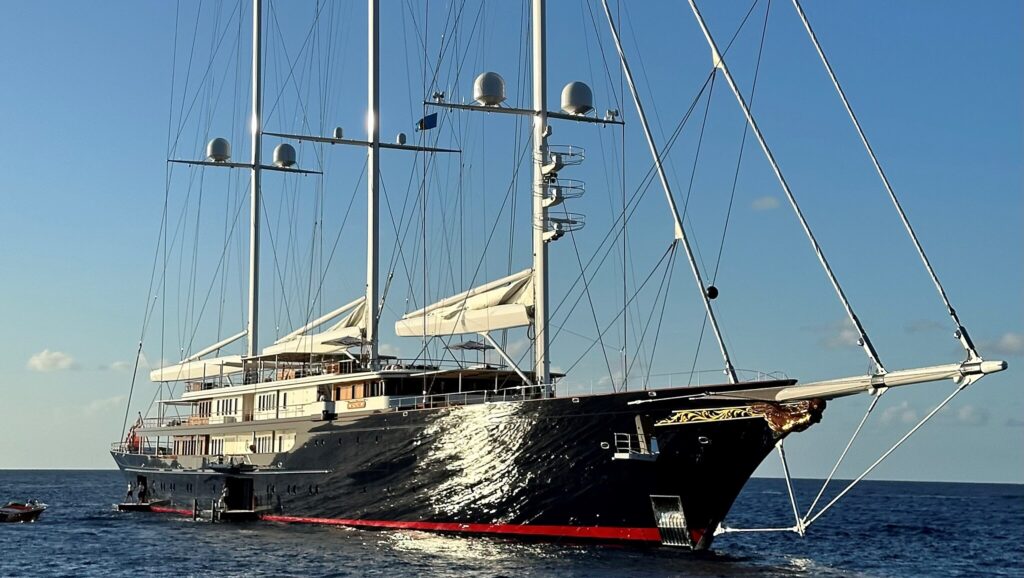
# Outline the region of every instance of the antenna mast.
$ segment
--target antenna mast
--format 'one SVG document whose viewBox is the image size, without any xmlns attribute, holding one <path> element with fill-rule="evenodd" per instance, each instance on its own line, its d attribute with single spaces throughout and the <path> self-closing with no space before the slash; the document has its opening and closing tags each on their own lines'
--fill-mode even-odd
<svg viewBox="0 0 1024 578">
<path fill-rule="evenodd" d="M 258 333 L 259 259 L 259 236 L 261 199 L 260 194 L 260 187 L 262 120 L 261 51 L 261 0 L 253 0 L 252 99 L 251 140 L 251 175 L 250 196 L 251 200 L 250 221 L 250 253 L 247 334 L 247 345 L 246 352 L 248 356 L 256 356 L 258 348 Z"/>
<path fill-rule="evenodd" d="M 548 210 L 544 203 L 546 183 L 542 168 L 547 162 L 549 126 L 547 122 L 546 87 L 546 31 L 545 0 L 532 0 L 533 106 L 534 110 L 533 125 L 533 212 L 533 282 L 535 295 L 534 326 L 534 375 L 535 383 L 543 386 L 543 397 L 551 397 L 548 320 L 548 273 L 547 268 L 548 250 L 545 232 L 548 221 Z"/>
<path fill-rule="evenodd" d="M 375 369 L 378 364 L 379 289 L 378 285 L 379 267 L 379 185 L 380 181 L 379 158 L 380 145 L 379 130 L 379 0 L 368 0 L 368 104 L 367 127 L 368 152 L 367 175 L 367 268 L 366 291 L 366 313 L 367 317 L 365 338 L 370 369 Z"/>
</svg>

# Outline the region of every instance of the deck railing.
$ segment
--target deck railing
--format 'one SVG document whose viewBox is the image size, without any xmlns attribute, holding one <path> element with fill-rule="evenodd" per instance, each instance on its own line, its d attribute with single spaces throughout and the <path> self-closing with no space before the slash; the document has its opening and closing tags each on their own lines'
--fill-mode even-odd
<svg viewBox="0 0 1024 578">
<path fill-rule="evenodd" d="M 424 409 L 475 404 L 491 402 L 522 401 L 530 399 L 538 399 L 542 397 L 544 386 L 521 386 L 496 390 L 477 390 L 466 392 L 457 392 L 427 395 L 393 397 L 389 398 L 389 408 L 396 410 Z"/>
</svg>

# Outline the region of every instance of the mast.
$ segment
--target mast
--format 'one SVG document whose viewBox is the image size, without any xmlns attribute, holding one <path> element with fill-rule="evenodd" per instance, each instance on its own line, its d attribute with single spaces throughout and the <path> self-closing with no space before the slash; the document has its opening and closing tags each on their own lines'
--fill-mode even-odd
<svg viewBox="0 0 1024 578">
<path fill-rule="evenodd" d="M 260 194 L 260 179 L 262 120 L 261 51 L 261 0 L 253 0 L 252 99 L 251 183 L 250 188 L 251 207 L 250 214 L 250 249 L 247 336 L 246 352 L 248 356 L 256 356 L 258 348 L 258 307 L 259 285 L 259 235 L 261 199 Z"/>
<path fill-rule="evenodd" d="M 379 21 L 378 16 L 379 0 L 368 0 L 368 105 L 367 128 L 368 151 L 367 176 L 367 233 L 366 326 L 366 342 L 369 367 L 374 370 L 378 363 L 378 330 L 379 288 L 378 284 L 379 268 L 379 184 L 380 180 L 379 161 L 380 142 L 379 133 Z"/>
<path fill-rule="evenodd" d="M 544 203 L 546 183 L 542 168 L 547 161 L 547 137 L 548 131 L 546 97 L 546 31 L 545 0 L 532 0 L 533 105 L 534 110 L 533 127 L 533 212 L 533 283 L 535 295 L 534 324 L 534 375 L 535 383 L 543 386 L 543 397 L 551 397 L 548 321 L 548 273 L 547 269 L 548 251 L 545 232 L 548 221 L 548 210 Z"/>
</svg>

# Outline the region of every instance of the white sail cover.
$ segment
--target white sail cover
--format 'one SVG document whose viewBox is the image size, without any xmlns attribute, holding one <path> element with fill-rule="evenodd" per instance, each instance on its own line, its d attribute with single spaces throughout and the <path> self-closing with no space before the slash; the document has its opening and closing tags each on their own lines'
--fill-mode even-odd
<svg viewBox="0 0 1024 578">
<path fill-rule="evenodd" d="M 365 297 L 362 297 L 314 321 L 300 329 L 278 340 L 272 345 L 263 350 L 263 355 L 272 355 L 286 353 L 314 353 L 318 354 L 333 353 L 347 349 L 348 345 L 344 344 L 343 340 L 360 339 L 365 335 L 366 318 Z M 322 332 L 314 334 L 307 333 L 313 328 L 345 313 L 348 313 L 339 322 Z"/>
<path fill-rule="evenodd" d="M 522 271 L 469 290 L 408 314 L 396 322 L 395 331 L 398 336 L 431 336 L 467 333 L 481 333 L 496 330 L 529 325 L 532 321 L 534 297 L 531 268 Z"/>
<path fill-rule="evenodd" d="M 154 382 L 165 382 L 198 380 L 237 373 L 242 371 L 241 356 L 237 355 L 215 357 L 217 358 L 200 359 L 206 355 L 216 352 L 246 335 L 248 331 L 244 330 L 207 347 L 175 364 L 153 370 L 150 374 L 150 380 Z"/>
<path fill-rule="evenodd" d="M 242 371 L 241 355 L 232 355 L 207 359 L 186 360 L 176 364 L 163 367 L 150 371 L 150 381 L 157 382 L 190 381 L 238 373 Z"/>
</svg>

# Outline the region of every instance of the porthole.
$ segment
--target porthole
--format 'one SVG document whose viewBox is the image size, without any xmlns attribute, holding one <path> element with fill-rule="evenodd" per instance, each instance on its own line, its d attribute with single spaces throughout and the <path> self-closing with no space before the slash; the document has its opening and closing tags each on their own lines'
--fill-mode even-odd
<svg viewBox="0 0 1024 578">
<path fill-rule="evenodd" d="M 601 442 L 600 445 L 601 449 L 605 449 L 606 450 L 610 448 L 610 444 L 607 442 Z"/>
<path fill-rule="evenodd" d="M 707 436 L 703 436 L 703 435 L 698 437 L 698 442 L 702 445 L 708 445 L 710 442 L 710 440 Z"/>
</svg>

